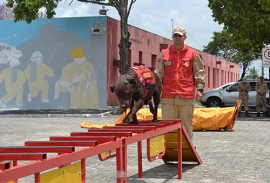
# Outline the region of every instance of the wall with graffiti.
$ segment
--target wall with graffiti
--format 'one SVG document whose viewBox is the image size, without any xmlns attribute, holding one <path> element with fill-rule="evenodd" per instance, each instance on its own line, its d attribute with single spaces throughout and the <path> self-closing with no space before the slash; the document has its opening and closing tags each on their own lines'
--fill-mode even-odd
<svg viewBox="0 0 270 183">
<path fill-rule="evenodd" d="M 106 95 L 107 87 L 107 61 L 106 54 L 99 54 L 107 52 L 106 39 L 107 17 L 97 16 L 99 17 L 87 17 L 71 18 L 43 19 L 35 20 L 30 24 L 5 20 L 0 20 L 0 109 L 80 109 L 107 109 L 107 103 Z M 96 82 L 98 80 L 103 82 Z"/>
</svg>

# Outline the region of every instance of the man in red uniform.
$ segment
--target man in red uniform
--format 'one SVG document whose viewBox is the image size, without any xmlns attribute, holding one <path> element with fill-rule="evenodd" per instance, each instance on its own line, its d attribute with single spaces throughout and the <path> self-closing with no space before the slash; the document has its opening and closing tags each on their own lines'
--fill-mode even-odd
<svg viewBox="0 0 270 183">
<path fill-rule="evenodd" d="M 168 48 L 163 50 L 160 57 L 157 62 L 156 70 L 155 71 L 161 79 L 163 87 L 162 92 L 161 100 L 162 106 L 162 118 L 165 119 L 181 119 L 181 120 L 186 128 L 191 139 L 193 138 L 192 122 L 194 107 L 194 101 L 195 97 L 198 101 L 201 101 L 203 94 L 203 90 L 205 83 L 205 75 L 204 66 L 200 57 L 195 50 L 184 44 L 184 42 L 187 37 L 185 29 L 182 27 L 178 27 L 173 30 L 172 38 L 174 43 Z"/>
</svg>

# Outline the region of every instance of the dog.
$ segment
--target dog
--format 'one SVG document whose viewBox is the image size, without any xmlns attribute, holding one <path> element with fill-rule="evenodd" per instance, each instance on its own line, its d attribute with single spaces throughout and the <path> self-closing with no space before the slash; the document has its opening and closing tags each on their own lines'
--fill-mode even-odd
<svg viewBox="0 0 270 183">
<path fill-rule="evenodd" d="M 161 82 L 157 74 L 152 71 L 148 68 L 144 66 L 140 65 L 141 66 L 135 66 L 128 69 L 122 72 L 121 73 L 119 78 L 110 86 L 111 92 L 117 96 L 119 103 L 121 109 L 126 113 L 128 107 L 130 110 L 126 117 L 124 118 L 122 122 L 125 123 L 138 124 L 137 115 L 136 117 L 136 112 L 144 106 L 142 105 L 149 105 L 150 111 L 153 115 L 153 122 L 158 122 L 157 115 L 158 106 L 160 102 L 161 88 L 162 90 Z M 153 108 L 152 98 L 154 102 L 154 106 Z"/>
</svg>

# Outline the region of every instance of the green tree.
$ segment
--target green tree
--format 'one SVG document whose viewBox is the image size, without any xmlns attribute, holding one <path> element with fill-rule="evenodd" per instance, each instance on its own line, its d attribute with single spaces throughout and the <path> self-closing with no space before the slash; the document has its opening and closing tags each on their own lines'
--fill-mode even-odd
<svg viewBox="0 0 270 183">
<path fill-rule="evenodd" d="M 212 38 L 213 40 L 209 42 L 207 46 L 204 46 L 204 47 L 203 51 L 216 56 L 223 58 L 232 62 L 239 64 L 243 71 L 240 78 L 244 77 L 248 70 L 248 68 L 254 59 L 256 54 L 251 50 L 247 49 L 247 50 L 240 51 L 234 48 L 232 42 L 232 35 L 227 32 L 229 31 L 224 30 L 221 32 L 214 32 L 214 36 Z"/>
<path fill-rule="evenodd" d="M 229 41 L 229 37 L 230 35 L 224 30 L 221 32 L 214 32 L 212 38 L 213 40 L 209 42 L 207 46 L 204 46 L 204 47 L 203 51 L 217 56 L 231 61 L 233 60 L 233 56 L 236 54 L 237 50 L 232 48 L 232 47 Z"/>
<path fill-rule="evenodd" d="M 250 69 L 249 72 L 248 78 L 255 79 L 259 78 L 258 70 L 254 67 Z"/>
<path fill-rule="evenodd" d="M 129 41 L 130 35 L 128 31 L 128 18 L 132 7 L 136 0 L 77 0 L 82 2 L 102 5 L 106 6 L 110 6 L 116 8 L 120 17 L 121 38 L 119 44 L 118 43 L 119 48 L 120 60 L 120 72 L 128 68 L 129 67 L 128 62 L 129 48 L 130 50 L 131 42 Z M 13 8 L 14 17 L 15 21 L 25 20 L 27 23 L 31 23 L 31 21 L 37 18 L 38 13 L 41 8 L 44 8 L 47 18 L 52 18 L 55 14 L 55 9 L 57 8 L 58 4 L 61 0 L 6 0 L 8 7 Z M 70 0 L 71 4 L 74 0 Z"/>
<path fill-rule="evenodd" d="M 214 21 L 224 25 L 224 29 L 228 30 L 228 33 L 232 35 L 231 39 L 231 43 L 233 47 L 240 51 L 244 53 L 248 50 L 254 51 L 256 57 L 259 57 L 261 52 L 262 47 L 270 44 L 270 1 L 268 0 L 209 0 L 209 6 L 213 13 Z"/>
</svg>

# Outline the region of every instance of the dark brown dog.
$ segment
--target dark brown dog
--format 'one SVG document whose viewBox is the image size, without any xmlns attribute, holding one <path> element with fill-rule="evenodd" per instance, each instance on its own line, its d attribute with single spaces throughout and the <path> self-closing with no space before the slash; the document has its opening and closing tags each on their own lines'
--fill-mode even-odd
<svg viewBox="0 0 270 183">
<path fill-rule="evenodd" d="M 159 77 L 153 72 L 149 69 L 143 66 L 136 66 L 122 72 L 120 76 L 116 81 L 116 82 L 110 86 L 111 92 L 115 93 L 119 101 L 119 105 L 125 113 L 129 107 L 130 109 L 128 114 L 123 120 L 124 123 L 129 123 L 138 124 L 136 113 L 137 111 L 147 104 L 149 105 L 150 111 L 153 115 L 153 121 L 157 122 L 157 114 L 158 106 L 160 102 L 160 97 L 162 86 Z M 154 108 L 152 102 L 152 98 L 154 102 Z"/>
</svg>

